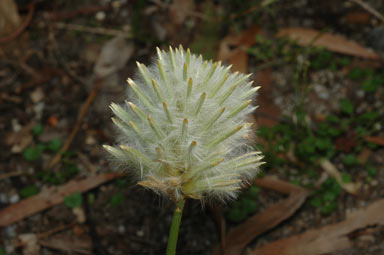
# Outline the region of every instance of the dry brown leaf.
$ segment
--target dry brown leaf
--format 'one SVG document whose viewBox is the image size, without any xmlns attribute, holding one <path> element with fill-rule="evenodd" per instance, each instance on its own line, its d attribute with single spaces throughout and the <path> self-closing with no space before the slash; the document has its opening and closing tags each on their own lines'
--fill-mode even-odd
<svg viewBox="0 0 384 255">
<path fill-rule="evenodd" d="M 23 251 L 23 255 L 40 255 L 40 246 L 38 243 L 38 237 L 36 236 L 37 235 L 32 233 L 28 233 L 26 234 L 22 234 L 18 236 L 18 238 L 22 247 Z"/>
<path fill-rule="evenodd" d="M 185 20 L 192 11 L 194 11 L 194 1 L 192 0 L 174 0 L 169 8 L 169 16 L 171 20 L 171 22 L 178 26 L 183 24 Z"/>
<path fill-rule="evenodd" d="M 93 254 L 92 251 L 92 246 L 91 239 L 87 238 L 81 238 L 83 239 L 76 238 L 72 238 L 65 236 L 61 235 L 63 236 L 58 236 L 50 238 L 47 240 L 40 240 L 39 243 L 42 246 L 49 247 L 49 248 L 63 251 L 67 254 L 79 253 L 80 254 Z"/>
<path fill-rule="evenodd" d="M 255 42 L 255 38 L 256 34 L 260 33 L 260 27 L 257 25 L 255 25 L 250 27 L 250 28 L 246 30 L 239 36 L 230 35 L 224 38 L 220 43 L 218 55 L 218 60 L 222 61 L 226 61 L 232 65 L 232 71 L 237 71 L 241 72 L 246 73 L 248 68 L 248 56 L 244 49 L 251 47 Z"/>
<path fill-rule="evenodd" d="M 117 173 L 109 173 L 107 174 L 103 174 L 92 176 L 82 180 L 73 180 L 61 186 L 55 187 L 50 188 L 43 191 L 37 195 L 27 199 L 20 201 L 19 203 L 13 204 L 5 208 L 0 211 L 0 227 L 4 227 L 14 223 L 24 218 L 63 202 L 65 197 L 77 191 L 80 192 L 84 192 L 88 190 L 96 187 L 106 182 L 107 182 L 124 175 Z"/>
<path fill-rule="evenodd" d="M 1 0 L 0 3 L 0 36 L 6 35 L 9 33 L 14 31 L 19 25 L 21 20 L 19 15 L 18 12 L 17 7 L 14 0 Z"/>
<path fill-rule="evenodd" d="M 132 55 L 134 50 L 134 45 L 132 41 L 128 41 L 122 36 L 116 36 L 116 37 L 108 41 L 103 47 L 94 68 L 94 72 L 97 78 L 105 78 L 108 76 L 117 72 L 123 68 Z M 104 90 L 109 89 L 104 86 Z"/>
<path fill-rule="evenodd" d="M 310 192 L 305 189 L 288 183 L 283 181 L 266 177 L 268 178 L 258 179 L 255 181 L 258 185 L 286 193 L 289 193 L 289 197 L 286 199 L 275 204 L 264 211 L 253 216 L 243 223 L 236 227 L 230 230 L 225 239 L 225 247 L 224 251 L 217 247 L 216 246 L 215 254 L 230 255 L 235 255 L 242 254 L 242 252 L 248 243 L 252 241 L 255 237 L 267 231 L 293 215 L 296 211 L 305 201 Z"/>
<path fill-rule="evenodd" d="M 327 159 L 321 159 L 320 162 L 319 161 L 321 167 L 331 176 L 335 178 L 335 179 L 344 190 L 350 193 L 356 195 L 360 188 L 360 185 L 357 183 L 347 183 L 343 182 L 342 177 L 340 173 L 336 167 Z"/>
<path fill-rule="evenodd" d="M 365 164 L 369 158 L 372 154 L 372 150 L 368 149 L 369 148 L 364 147 L 360 153 L 358 154 L 357 159 L 363 164 Z"/>
<path fill-rule="evenodd" d="M 332 225 L 328 225 L 319 229 L 307 231 L 303 234 L 290 237 L 273 242 L 266 245 L 249 253 L 251 255 L 318 255 L 334 253 L 349 248 L 353 246 L 353 242 L 349 239 L 348 235 L 360 229 L 375 225 L 384 225 L 384 200 L 380 200 L 373 203 L 364 209 L 361 209 L 353 213 L 345 220 L 339 223 Z"/>
<path fill-rule="evenodd" d="M 374 143 L 378 145 L 384 146 L 384 137 L 373 137 L 367 136 L 369 137 L 365 137 L 364 139 L 369 142 Z"/>
<path fill-rule="evenodd" d="M 256 121 L 259 126 L 263 126 L 272 127 L 278 123 L 278 119 L 280 115 L 280 111 L 279 107 L 275 104 L 272 95 L 274 94 L 272 93 L 273 87 L 272 74 L 270 69 L 266 69 L 257 73 L 256 78 L 256 84 L 261 87 L 259 91 L 259 94 L 257 98 L 257 103 L 259 107 L 256 112 Z"/>
<path fill-rule="evenodd" d="M 302 192 L 304 189 L 301 187 L 285 181 L 279 180 L 277 177 L 273 176 L 267 176 L 263 178 L 258 178 L 254 179 L 253 183 L 258 186 L 268 189 L 274 190 L 287 195 L 297 192 Z"/>
<path fill-rule="evenodd" d="M 341 36 L 328 33 L 322 33 L 318 30 L 310 29 L 299 27 L 291 27 L 289 28 L 283 28 L 279 30 L 276 37 L 287 37 L 293 40 L 296 40 L 299 45 L 306 46 L 311 45 L 320 47 L 324 47 L 329 50 L 337 53 L 370 59 L 380 59 L 380 56 L 373 51 L 362 46 L 356 42 L 349 40 Z"/>
<path fill-rule="evenodd" d="M 26 125 L 21 129 L 20 130 L 15 132 L 9 133 L 6 135 L 5 136 L 5 144 L 8 145 L 14 145 L 22 142 L 23 139 L 24 141 L 25 136 L 29 136 L 31 129 L 37 124 L 33 121 Z"/>
</svg>

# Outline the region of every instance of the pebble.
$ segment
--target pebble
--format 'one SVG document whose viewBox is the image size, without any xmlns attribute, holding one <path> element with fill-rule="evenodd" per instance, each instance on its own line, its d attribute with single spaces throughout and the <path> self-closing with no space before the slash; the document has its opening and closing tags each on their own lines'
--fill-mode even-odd
<svg viewBox="0 0 384 255">
<path fill-rule="evenodd" d="M 112 8 L 117 10 L 120 9 L 121 5 L 121 2 L 119 1 L 113 1 L 111 4 Z"/>
<path fill-rule="evenodd" d="M 3 204 L 7 204 L 8 202 L 8 198 L 7 194 L 3 193 L 0 193 L 0 203 Z"/>
<path fill-rule="evenodd" d="M 35 89 L 30 95 L 30 97 L 33 103 L 37 103 L 41 101 L 44 97 L 44 90 L 43 92 L 42 88 L 39 87 Z"/>
<path fill-rule="evenodd" d="M 11 204 L 16 203 L 20 200 L 20 198 L 18 194 L 13 194 L 9 199 L 9 201 Z"/>
<path fill-rule="evenodd" d="M 6 254 L 14 254 L 15 250 L 15 247 L 12 245 L 7 245 L 5 246 Z"/>
<path fill-rule="evenodd" d="M 358 90 L 356 93 L 357 97 L 359 98 L 363 98 L 365 96 L 365 92 L 362 90 Z"/>
<path fill-rule="evenodd" d="M 17 132 L 21 130 L 22 128 L 22 127 L 18 121 L 17 119 L 13 119 L 11 120 L 12 126 L 12 130 L 15 132 Z"/>
<path fill-rule="evenodd" d="M 45 103 L 44 102 L 40 102 L 36 104 L 33 107 L 33 111 L 35 112 L 36 116 L 37 119 L 41 119 L 42 115 L 45 105 Z"/>
<path fill-rule="evenodd" d="M 375 179 L 370 182 L 371 186 L 378 186 L 379 182 L 377 179 Z"/>
<path fill-rule="evenodd" d="M 6 237 L 8 237 L 10 239 L 15 237 L 16 235 L 16 225 L 11 225 L 5 228 L 5 233 Z"/>
<path fill-rule="evenodd" d="M 97 141 L 96 140 L 93 136 L 90 135 L 86 137 L 86 141 L 85 141 L 87 145 L 92 145 L 96 144 Z"/>
<path fill-rule="evenodd" d="M 118 233 L 123 234 L 124 234 L 126 230 L 124 225 L 119 225 L 118 228 Z"/>
<path fill-rule="evenodd" d="M 106 17 L 106 16 L 105 12 L 101 11 L 100 11 L 96 13 L 95 18 L 97 21 L 104 21 Z"/>
<path fill-rule="evenodd" d="M 143 237 L 144 235 L 144 231 L 142 230 L 138 230 L 137 232 L 136 230 L 136 235 L 139 237 Z"/>
<path fill-rule="evenodd" d="M 363 247 L 367 247 L 371 245 L 375 242 L 375 237 L 371 235 L 362 235 L 360 236 L 359 236 L 357 240 L 358 244 L 358 246 Z"/>
</svg>

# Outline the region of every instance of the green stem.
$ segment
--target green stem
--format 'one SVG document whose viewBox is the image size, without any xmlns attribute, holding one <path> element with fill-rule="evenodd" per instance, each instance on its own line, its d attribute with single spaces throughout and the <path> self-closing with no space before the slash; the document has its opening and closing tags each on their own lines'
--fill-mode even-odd
<svg viewBox="0 0 384 255">
<path fill-rule="evenodd" d="M 182 216 L 183 209 L 184 207 L 185 201 L 186 200 L 182 199 L 176 203 L 176 206 L 173 217 L 168 242 L 167 251 L 166 255 L 175 255 L 176 253 L 176 249 L 178 236 L 179 228 Z"/>
</svg>

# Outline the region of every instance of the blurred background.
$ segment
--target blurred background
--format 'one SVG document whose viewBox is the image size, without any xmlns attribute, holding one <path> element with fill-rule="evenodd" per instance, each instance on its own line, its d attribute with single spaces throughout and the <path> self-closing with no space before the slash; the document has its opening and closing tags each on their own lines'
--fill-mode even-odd
<svg viewBox="0 0 384 255">
<path fill-rule="evenodd" d="M 255 86 L 262 86 L 254 101 L 259 107 L 249 120 L 254 123 L 255 133 L 250 136 L 250 143 L 264 152 L 266 162 L 255 181 L 245 185 L 238 200 L 226 202 L 208 201 L 203 207 L 200 201 L 188 201 L 183 217 L 178 246 L 178 254 L 378 254 L 384 254 L 384 97 L 384 77 L 382 56 L 384 51 L 384 2 L 369 0 L 324 1 L 306 0 L 224 0 L 220 1 L 198 0 L 53 0 L 0 0 L 0 254 L 54 255 L 59 254 L 164 254 L 173 210 L 173 203 L 136 186 L 127 173 L 112 173 L 101 144 L 113 144 L 114 132 L 109 104 L 123 102 L 127 94 L 126 78 L 136 76 L 136 61 L 146 64 L 151 63 L 157 47 L 167 50 L 168 46 L 190 48 L 193 53 L 232 65 L 232 71 L 252 73 Z"/>
</svg>

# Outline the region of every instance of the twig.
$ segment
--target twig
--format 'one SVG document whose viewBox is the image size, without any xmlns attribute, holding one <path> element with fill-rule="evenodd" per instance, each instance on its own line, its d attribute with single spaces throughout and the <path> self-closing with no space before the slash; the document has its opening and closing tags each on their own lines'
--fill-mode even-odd
<svg viewBox="0 0 384 255">
<path fill-rule="evenodd" d="M 226 238 L 224 251 L 217 246 L 215 247 L 214 254 L 226 255 L 241 254 L 248 243 L 261 234 L 275 227 L 283 221 L 290 217 L 302 206 L 306 199 L 310 195 L 310 191 L 304 188 L 276 179 L 269 177 L 265 177 L 261 179 L 255 179 L 255 183 L 266 188 L 275 190 L 290 196 L 288 198 L 274 204 L 268 208 L 266 210 L 252 216 L 248 220 L 229 231 Z"/>
<path fill-rule="evenodd" d="M 96 6 L 86 7 L 79 9 L 70 11 L 54 12 L 50 14 L 50 19 L 55 21 L 57 20 L 64 19 L 71 19 L 75 18 L 80 15 L 90 15 L 100 11 L 105 11 L 111 9 L 111 6 L 109 5 L 105 6 Z"/>
<path fill-rule="evenodd" d="M 69 228 L 77 224 L 78 223 L 74 222 L 69 224 L 63 225 L 61 225 L 55 228 L 42 233 L 36 235 L 38 240 L 43 239 L 53 234 L 60 232 Z M 18 240 L 15 245 L 14 248 L 17 248 L 22 247 L 22 243 Z"/>
<path fill-rule="evenodd" d="M 11 172 L 3 174 L 0 175 L 0 181 L 4 179 L 6 179 L 10 177 L 13 177 L 23 175 L 24 173 L 20 171 L 15 171 Z"/>
<path fill-rule="evenodd" d="M 9 206 L 0 210 L 0 228 L 8 226 L 34 214 L 52 207 L 63 202 L 66 196 L 68 196 L 76 192 L 85 192 L 96 187 L 112 180 L 123 176 L 123 174 L 117 173 L 110 173 L 108 174 L 102 174 L 90 177 L 80 180 L 72 180 L 65 184 L 60 186 L 50 187 L 36 195 Z"/>
<path fill-rule="evenodd" d="M 32 19 L 34 12 L 35 7 L 35 3 L 32 3 L 28 5 L 29 12 L 23 24 L 10 35 L 6 37 L 0 38 L 0 43 L 5 43 L 11 41 L 20 35 L 27 27 L 30 23 Z"/>
<path fill-rule="evenodd" d="M 89 27 L 77 24 L 70 24 L 58 22 L 56 22 L 55 24 L 54 22 L 54 26 L 59 29 L 73 30 L 78 31 L 91 33 L 96 34 L 108 35 L 113 36 L 122 36 L 126 38 L 132 38 L 132 34 L 120 30 L 103 28 L 99 28 Z"/>
<path fill-rule="evenodd" d="M 46 168 L 47 169 L 49 169 L 56 165 L 61 159 L 63 153 L 67 151 L 72 142 L 76 135 L 79 130 L 85 116 L 89 110 L 90 107 L 95 98 L 103 83 L 101 79 L 98 79 L 91 92 L 86 100 L 81 107 L 79 113 L 76 124 L 71 133 L 69 137 L 66 141 L 62 148 L 60 150 L 48 164 Z"/>
<path fill-rule="evenodd" d="M 359 5 L 364 9 L 370 13 L 382 22 L 384 23 L 384 16 L 382 15 L 377 11 L 371 7 L 371 6 L 364 2 L 360 0 L 350 0 L 350 1 L 355 3 Z"/>
</svg>

